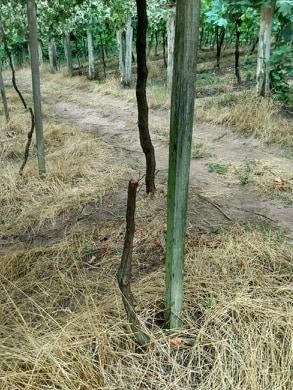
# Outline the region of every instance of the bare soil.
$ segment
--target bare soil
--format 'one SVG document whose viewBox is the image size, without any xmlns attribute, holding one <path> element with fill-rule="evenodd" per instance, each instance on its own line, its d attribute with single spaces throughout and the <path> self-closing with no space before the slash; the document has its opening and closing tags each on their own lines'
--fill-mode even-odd
<svg viewBox="0 0 293 390">
<path fill-rule="evenodd" d="M 204 144 L 209 150 L 209 156 L 191 160 L 189 210 L 189 229 L 196 232 L 213 232 L 231 223 L 248 221 L 269 224 L 284 231 L 290 243 L 293 239 L 293 209 L 277 198 L 273 200 L 261 195 L 257 189 L 251 184 L 244 186 L 231 182 L 228 178 L 208 171 L 208 163 L 219 161 L 228 164 L 238 164 L 243 161 L 256 160 L 276 166 L 287 172 L 292 171 L 292 161 L 286 157 L 280 146 L 269 146 L 254 137 L 241 137 L 232 128 L 195 121 L 194 134 L 196 141 Z M 84 132 L 88 132 L 102 139 L 109 144 L 115 154 L 116 161 L 126 162 L 138 172 L 137 177 L 144 173 L 144 157 L 140 147 L 137 125 L 137 113 L 134 95 L 131 101 L 108 94 L 97 93 L 75 87 L 68 87 L 54 82 L 53 76 L 43 78 L 43 100 L 51 120 L 70 124 Z M 123 219 L 126 205 L 127 182 L 129 178 L 125 178 L 125 183 L 121 183 L 122 189 L 120 193 L 107 196 L 100 205 L 88 205 L 85 211 L 77 211 L 66 216 L 62 215 L 54 227 L 49 227 L 35 235 L 27 235 L 13 239 L 8 237 L 0 242 L 1 251 L 6 252 L 21 243 L 28 246 L 46 244 L 62 239 L 67 232 L 75 229 L 81 225 L 109 219 Z M 167 183 L 168 147 L 165 137 L 160 134 L 160 129 L 169 129 L 169 110 L 150 110 L 150 124 L 153 142 L 155 147 L 159 182 Z M 29 78 L 25 74 L 18 80 L 23 90 L 29 92 Z M 51 88 L 46 88 L 49 82 Z M 113 205 L 109 210 L 108 204 Z"/>
<path fill-rule="evenodd" d="M 248 138 L 239 136 L 230 128 L 202 123 L 195 123 L 194 130 L 194 137 L 208 147 L 212 152 L 210 157 L 191 160 L 189 215 L 193 225 L 201 230 L 210 231 L 230 222 L 245 220 L 256 220 L 270 223 L 285 230 L 288 236 L 292 238 L 293 219 L 293 209 L 277 199 L 269 199 L 260 195 L 258 191 L 250 185 L 244 186 L 231 183 L 228 179 L 216 174 L 208 172 L 208 163 L 215 160 L 215 156 L 225 163 L 237 163 L 248 160 L 257 160 L 277 166 L 287 171 L 292 170 L 292 161 L 284 157 L 284 152 L 279 146 L 268 146 L 261 141 L 252 137 Z M 126 158 L 131 165 L 138 164 L 143 169 L 144 156 L 141 151 L 136 123 L 137 114 L 135 104 L 110 95 L 104 95 L 86 91 L 76 90 L 75 92 L 82 103 L 77 103 L 70 100 L 73 90 L 68 91 L 68 99 L 60 99 L 48 94 L 43 97 L 45 101 L 56 120 L 65 121 L 79 127 L 81 131 L 88 131 L 103 139 L 113 147 L 117 156 L 124 163 Z M 156 130 L 168 127 L 170 113 L 166 110 L 150 110 L 150 123 L 157 161 L 157 167 L 160 173 L 159 180 L 166 180 L 168 161 L 168 147 L 162 136 Z M 92 107 L 95 101 L 97 106 Z M 87 102 L 91 103 L 89 108 Z"/>
</svg>

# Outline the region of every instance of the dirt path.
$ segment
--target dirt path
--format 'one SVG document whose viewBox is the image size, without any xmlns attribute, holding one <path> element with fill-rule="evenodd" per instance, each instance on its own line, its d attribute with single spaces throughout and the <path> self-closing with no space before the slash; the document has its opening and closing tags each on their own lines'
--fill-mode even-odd
<svg viewBox="0 0 293 390">
<path fill-rule="evenodd" d="M 191 221 L 197 228 L 210 231 L 232 221 L 247 220 L 255 220 L 272 224 L 284 229 L 291 241 L 293 237 L 293 208 L 287 206 L 279 200 L 266 198 L 260 195 L 252 185 L 243 186 L 233 183 L 226 178 L 216 174 L 208 172 L 208 164 L 219 159 L 226 163 L 237 164 L 242 161 L 254 159 L 280 167 L 288 172 L 292 169 L 292 162 L 288 159 L 284 158 L 282 150 L 276 146 L 269 147 L 256 138 L 244 138 L 235 133 L 229 128 L 202 123 L 196 123 L 194 129 L 194 137 L 208 147 L 212 156 L 191 160 L 189 216 Z M 144 159 L 139 143 L 138 132 L 136 122 L 137 118 L 136 104 L 111 95 L 105 95 L 56 84 L 56 93 L 48 93 L 45 83 L 43 97 L 53 119 L 63 121 L 71 124 L 83 131 L 88 131 L 103 139 L 112 146 L 117 154 L 117 158 L 124 162 L 126 158 L 131 166 L 136 164 L 143 169 Z M 168 161 L 168 147 L 165 139 L 158 133 L 158 129 L 168 128 L 169 115 L 166 110 L 150 110 L 150 119 L 152 136 L 156 151 L 157 167 L 161 171 L 160 180 L 166 180 Z"/>
</svg>

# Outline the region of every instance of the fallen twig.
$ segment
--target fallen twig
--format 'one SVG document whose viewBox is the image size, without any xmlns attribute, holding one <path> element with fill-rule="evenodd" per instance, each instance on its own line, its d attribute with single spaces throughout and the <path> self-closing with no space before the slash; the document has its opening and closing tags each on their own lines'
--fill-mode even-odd
<svg viewBox="0 0 293 390">
<path fill-rule="evenodd" d="M 225 137 L 228 133 L 229 132 L 226 132 L 217 137 L 213 139 L 213 143 L 214 142 L 218 141 Z"/>
<path fill-rule="evenodd" d="M 220 208 L 221 207 L 207 198 L 200 194 L 197 195 L 206 201 L 210 204 L 214 206 L 217 210 L 221 212 L 222 214 L 227 220 L 232 221 L 232 219 Z"/>
<path fill-rule="evenodd" d="M 247 210 L 242 208 L 236 207 L 236 209 L 247 213 L 254 214 L 261 217 L 269 220 L 273 222 L 277 222 L 276 221 L 265 215 L 261 213 L 249 210 Z"/>
</svg>

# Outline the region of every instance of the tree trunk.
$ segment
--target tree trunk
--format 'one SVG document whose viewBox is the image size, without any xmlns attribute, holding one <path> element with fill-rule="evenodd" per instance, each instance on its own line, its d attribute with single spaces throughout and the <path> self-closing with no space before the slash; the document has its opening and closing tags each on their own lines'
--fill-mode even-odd
<svg viewBox="0 0 293 390">
<path fill-rule="evenodd" d="M 126 29 L 117 31 L 117 39 L 119 50 L 119 65 L 121 80 L 122 85 L 129 87 L 131 83 L 132 63 L 132 46 L 133 30 L 131 22 L 131 19 L 129 19 L 126 25 Z"/>
<path fill-rule="evenodd" d="M 200 39 L 199 48 L 202 49 L 203 39 L 204 39 L 204 35 L 205 29 L 204 31 L 204 26 L 202 26 L 201 29 L 200 35 Z"/>
<path fill-rule="evenodd" d="M 87 31 L 87 35 L 88 53 L 88 63 L 89 69 L 88 67 L 89 75 L 89 79 L 92 80 L 96 78 L 96 71 L 94 55 L 93 39 L 91 31 Z"/>
<path fill-rule="evenodd" d="M 166 55 L 166 51 L 167 41 L 166 33 L 163 33 L 163 55 L 164 65 L 166 69 L 168 66 Z"/>
<path fill-rule="evenodd" d="M 49 55 L 50 69 L 52 73 L 54 73 L 58 70 L 57 59 L 57 52 L 56 47 L 55 38 L 51 38 L 49 42 Z"/>
<path fill-rule="evenodd" d="M 27 60 L 27 44 L 25 41 L 22 47 L 22 64 L 26 64 Z"/>
<path fill-rule="evenodd" d="M 43 64 L 43 57 L 42 44 L 40 40 L 38 42 L 39 61 L 39 65 L 42 66 Z"/>
<path fill-rule="evenodd" d="M 173 72 L 174 54 L 174 50 L 175 30 L 175 15 L 172 9 L 167 22 L 167 31 L 168 47 L 168 51 L 167 64 L 168 62 L 167 71 L 167 86 L 171 91 L 172 83 Z"/>
<path fill-rule="evenodd" d="M 82 40 L 83 42 L 83 52 L 82 67 L 83 65 L 83 64 L 88 62 L 88 55 L 89 57 L 88 49 L 88 40 L 87 38 Z"/>
<path fill-rule="evenodd" d="M 67 67 L 67 71 L 69 76 L 71 77 L 73 74 L 73 68 L 72 49 L 70 36 L 70 33 L 66 32 L 64 35 L 64 49 Z"/>
<path fill-rule="evenodd" d="M 209 47 L 209 49 L 212 45 L 213 37 L 213 33 L 211 32 L 210 31 L 207 37 L 207 44 Z"/>
<path fill-rule="evenodd" d="M 29 27 L 29 40 L 31 59 L 32 84 L 33 96 L 34 108 L 35 124 L 36 134 L 37 154 L 39 170 L 40 177 L 44 177 L 46 173 L 45 160 L 44 147 L 42 114 L 41 101 L 40 79 L 39 64 L 38 39 L 37 26 L 36 9 L 36 5 L 35 0 L 28 0 L 27 3 L 28 27 Z"/>
<path fill-rule="evenodd" d="M 8 123 L 10 118 L 9 117 L 9 111 L 8 106 L 7 99 L 5 91 L 5 87 L 3 79 L 1 65 L 0 66 L 0 91 L 2 99 L 3 104 L 3 108 L 6 121 Z"/>
<path fill-rule="evenodd" d="M 257 95 L 264 97 L 268 95 L 270 91 L 269 74 L 269 67 L 271 44 L 271 39 L 273 19 L 276 1 L 277 0 L 272 0 L 272 5 L 268 8 L 263 8 L 261 12 L 261 17 L 259 37 L 258 55 L 257 62 L 257 69 L 256 73 L 257 83 Z"/>
<path fill-rule="evenodd" d="M 125 59 L 125 31 L 123 30 L 118 30 L 116 34 L 117 43 L 119 55 L 119 65 L 120 79 L 121 83 L 123 83 L 125 71 L 125 65 L 124 67 Z"/>
<path fill-rule="evenodd" d="M 25 66 L 26 62 L 26 42 L 23 42 L 21 45 L 21 47 L 17 49 L 16 53 L 15 51 L 15 56 L 17 64 L 17 67 L 20 68 L 24 66 Z"/>
<path fill-rule="evenodd" d="M 216 57 L 217 61 L 216 66 L 217 69 L 220 69 L 220 65 L 221 53 L 224 40 L 225 36 L 225 28 L 222 27 L 219 33 L 219 28 L 217 25 L 216 30 L 216 36 L 217 52 Z"/>
<path fill-rule="evenodd" d="M 103 39 L 102 35 L 99 31 L 100 45 L 101 55 L 103 66 L 104 76 L 106 79 L 106 66 L 105 55 L 105 51 Z"/>
<path fill-rule="evenodd" d="M 237 20 L 235 23 L 236 31 L 235 50 L 235 73 L 237 80 L 238 84 L 241 84 L 240 65 L 240 37 L 241 33 L 239 29 L 239 28 L 241 24 L 241 20 Z"/>
<path fill-rule="evenodd" d="M 148 50 L 147 57 L 150 58 L 152 51 L 154 39 L 154 33 L 152 30 L 150 40 L 148 46 Z"/>
<path fill-rule="evenodd" d="M 155 171 L 156 167 L 155 154 L 149 130 L 148 115 L 148 106 L 146 92 L 146 86 L 148 74 L 146 54 L 146 48 L 147 26 L 148 24 L 146 0 L 136 0 L 137 10 L 137 35 L 136 40 L 137 62 L 137 78 L 136 93 L 138 112 L 138 123 L 140 139 L 140 143 L 146 159 L 146 174 L 145 178 L 146 188 L 146 192 L 153 194 L 155 191 Z"/>
<path fill-rule="evenodd" d="M 125 64 L 125 75 L 124 84 L 128 86 L 130 86 L 131 82 L 132 64 L 132 47 L 133 31 L 131 19 L 129 19 L 126 26 L 126 34 L 125 39 L 126 37 Z"/>
<path fill-rule="evenodd" d="M 250 54 L 251 56 L 254 52 L 259 41 L 259 37 L 257 37 L 253 42 L 252 46 L 251 47 Z"/>
<path fill-rule="evenodd" d="M 213 35 L 212 46 L 213 50 L 214 49 L 216 45 L 217 38 L 216 29 Z"/>
<path fill-rule="evenodd" d="M 160 55 L 158 54 L 158 50 L 159 40 L 158 31 L 155 31 L 155 56 L 156 56 Z"/>
<path fill-rule="evenodd" d="M 168 187 L 167 247 L 166 266 L 166 321 L 169 328 L 176 328 L 181 326 L 181 315 L 183 304 L 183 289 L 184 255 L 188 193 L 191 151 L 193 127 L 195 92 L 196 58 L 199 30 L 200 0 L 187 0 L 177 2 L 175 43 L 174 52 L 174 67 L 172 89 L 169 154 Z"/>
</svg>

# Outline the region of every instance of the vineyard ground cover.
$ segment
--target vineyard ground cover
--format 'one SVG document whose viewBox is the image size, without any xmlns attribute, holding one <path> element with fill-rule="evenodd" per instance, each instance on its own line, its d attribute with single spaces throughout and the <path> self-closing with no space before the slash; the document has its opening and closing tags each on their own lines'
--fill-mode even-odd
<svg viewBox="0 0 293 390">
<path fill-rule="evenodd" d="M 45 119 L 45 134 L 49 175 L 40 185 L 34 161 L 34 150 L 23 179 L 17 175 L 26 136 L 26 116 L 18 104 L 11 87 L 7 87 L 13 120 L 9 125 L 0 124 L 1 190 L 0 267 L 1 310 L 0 375 L 3 389 L 43 388 L 84 389 L 98 388 L 115 389 L 126 385 L 134 389 L 147 388 L 198 389 L 230 387 L 251 388 L 290 388 L 290 334 L 293 320 L 289 310 L 292 267 L 292 209 L 279 198 L 284 192 L 275 187 L 275 179 L 280 177 L 289 183 L 292 164 L 290 157 L 290 119 L 267 111 L 267 104 L 261 107 L 268 124 L 281 119 L 285 128 L 280 136 L 266 135 L 264 140 L 276 143 L 269 146 L 245 129 L 214 124 L 216 115 L 235 115 L 234 121 L 221 118 L 220 124 L 235 125 L 241 116 L 233 110 L 230 99 L 243 104 L 243 95 L 224 93 L 218 97 L 200 99 L 197 117 L 207 122 L 195 123 L 194 144 L 203 144 L 208 152 L 192 160 L 186 267 L 186 278 L 183 338 L 195 337 L 195 345 L 177 350 L 169 343 L 173 336 L 159 328 L 164 291 L 165 222 L 168 110 L 169 95 L 155 80 L 160 77 L 160 66 L 156 63 L 156 69 L 150 71 L 151 128 L 158 161 L 158 190 L 154 200 L 145 197 L 142 190 L 138 197 L 133 276 L 133 286 L 139 314 L 147 332 L 152 332 L 150 349 L 144 355 L 137 352 L 128 328 L 115 276 L 122 252 L 127 181 L 131 177 L 139 177 L 143 171 L 143 156 L 140 150 L 137 132 L 134 89 L 123 90 L 115 77 L 104 83 L 87 81 L 85 77 L 68 78 L 60 73 L 52 75 L 44 71 L 42 77 Z M 270 173 L 258 176 L 253 169 L 245 186 L 239 183 L 248 161 L 257 161 L 261 168 L 269 166 Z M 234 176 L 209 172 L 209 164 L 221 164 L 229 166 Z M 29 94 L 29 71 L 18 71 L 20 87 Z M 255 127 L 256 119 L 249 117 L 249 127 Z M 261 328 L 263 343 L 258 342 Z M 223 85 L 229 76 L 223 74 Z"/>
<path fill-rule="evenodd" d="M 215 124 L 233 126 L 235 131 L 248 136 L 252 135 L 260 138 L 269 143 L 277 143 L 291 148 L 293 144 L 292 123 L 292 110 L 282 107 L 282 105 L 271 99 L 259 99 L 254 96 L 255 80 L 253 76 L 255 69 L 255 55 L 248 55 L 244 49 L 240 55 L 242 66 L 241 70 L 242 82 L 239 86 L 235 79 L 233 63 L 234 55 L 233 50 L 227 50 L 224 54 L 222 60 L 222 66 L 220 70 L 215 71 L 215 62 L 211 58 L 216 55 L 212 49 L 200 53 L 198 66 L 196 112 L 196 118 L 202 121 Z M 151 57 L 149 64 L 149 81 L 148 96 L 150 108 L 157 109 L 169 109 L 170 103 L 170 97 L 165 85 L 166 73 L 162 56 Z M 74 78 L 79 81 L 73 81 L 73 85 L 79 84 L 80 88 L 98 92 L 104 94 L 108 94 L 125 99 L 129 102 L 135 102 L 135 95 L 133 89 L 135 85 L 135 77 L 131 88 L 123 89 L 120 84 L 115 61 L 111 61 L 108 70 L 109 77 L 96 83 L 87 83 L 85 78 Z M 66 82 L 70 88 L 70 79 Z M 78 95 L 71 98 L 78 100 Z M 244 104 L 247 110 L 242 110 Z M 135 63 L 133 69 L 135 73 Z M 81 79 L 86 82 L 80 82 Z"/>
</svg>

